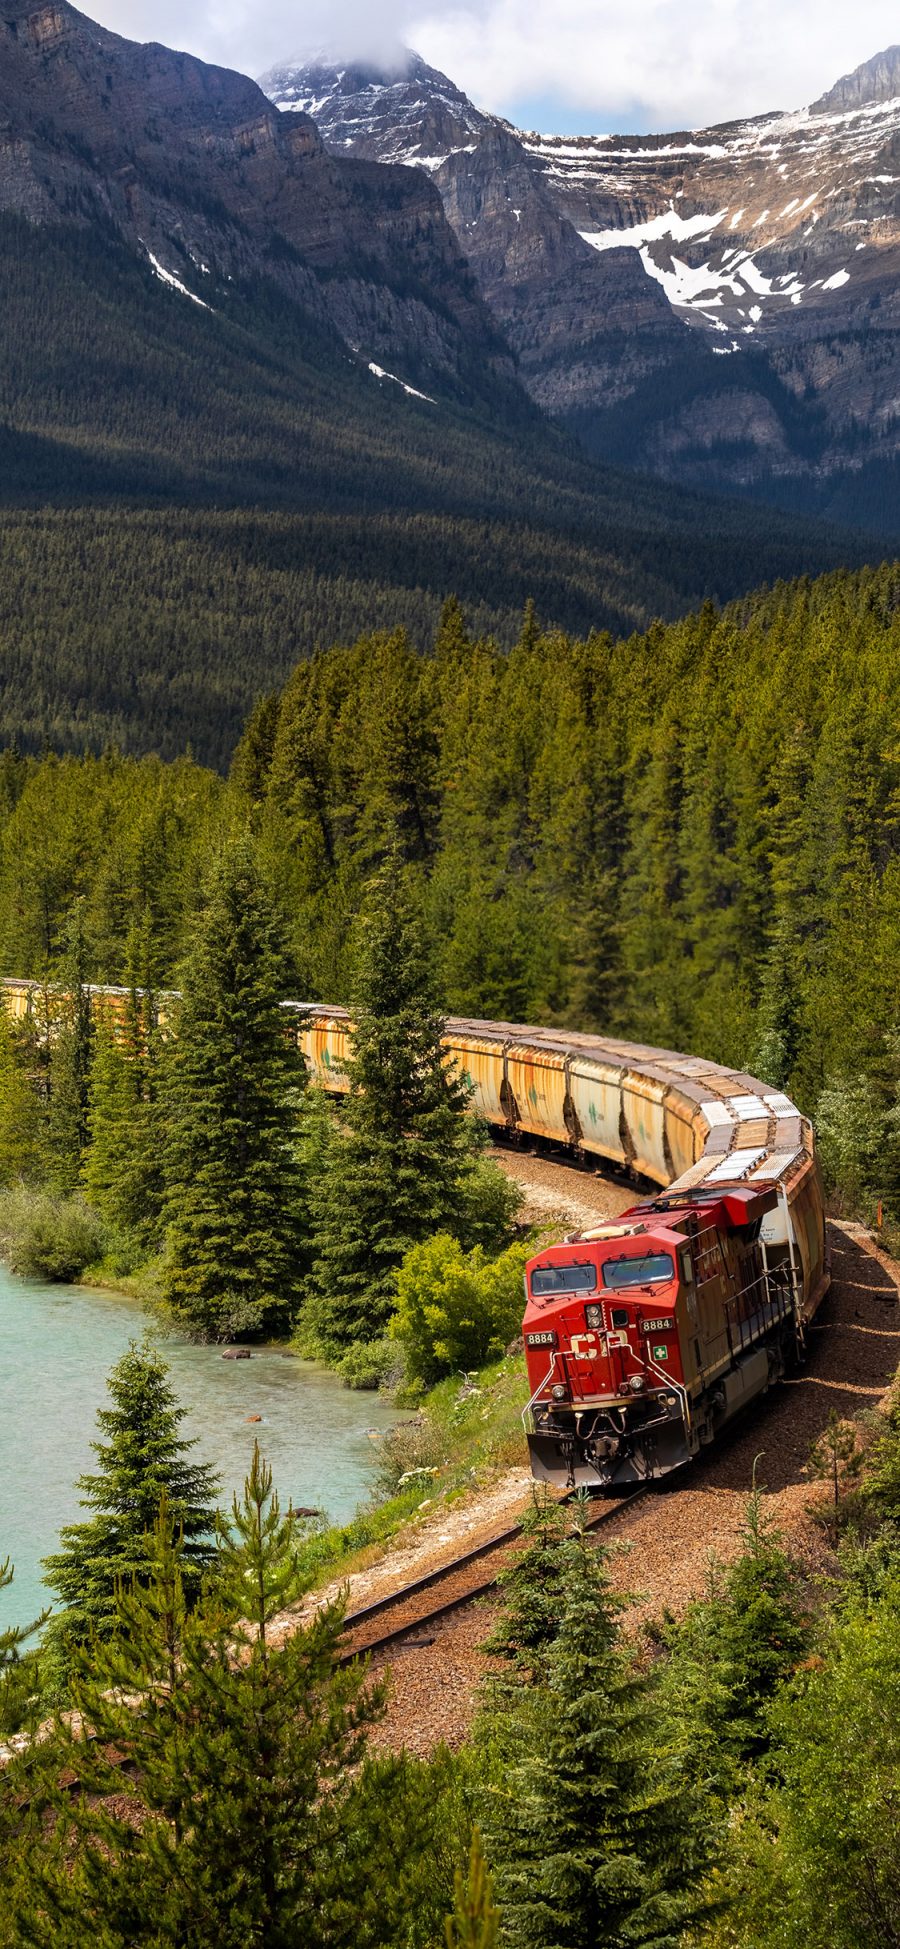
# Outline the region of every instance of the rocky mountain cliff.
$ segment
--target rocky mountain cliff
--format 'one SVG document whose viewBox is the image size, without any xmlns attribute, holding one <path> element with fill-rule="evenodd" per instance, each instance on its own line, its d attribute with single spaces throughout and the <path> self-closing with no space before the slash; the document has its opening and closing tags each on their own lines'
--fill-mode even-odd
<svg viewBox="0 0 900 1949">
<path fill-rule="evenodd" d="M 63 0 L 36 7 L 31 0 L 8 0 L 0 12 L 0 208 L 39 222 L 107 223 L 165 279 L 205 303 L 227 304 L 230 284 L 263 272 L 330 330 L 336 329 L 364 364 L 380 364 L 430 388 L 442 384 L 455 392 L 484 389 L 484 374 L 511 376 L 509 357 L 499 342 L 433 185 L 422 173 L 378 168 L 358 159 L 335 159 L 326 149 L 313 121 L 301 114 L 280 115 L 252 80 L 157 45 L 138 46 L 92 23 Z"/>
<path fill-rule="evenodd" d="M 417 165 L 438 187 L 450 222 L 535 400 L 573 428 L 593 451 L 701 485 L 743 489 L 799 505 L 828 508 L 896 533 L 900 520 L 892 473 L 900 453 L 900 50 L 894 48 L 868 62 L 809 109 L 666 136 L 569 138 L 523 133 L 476 109 L 452 83 L 412 55 L 399 73 L 296 65 L 270 72 L 261 85 L 281 106 L 313 117 L 331 151 Z"/>
</svg>

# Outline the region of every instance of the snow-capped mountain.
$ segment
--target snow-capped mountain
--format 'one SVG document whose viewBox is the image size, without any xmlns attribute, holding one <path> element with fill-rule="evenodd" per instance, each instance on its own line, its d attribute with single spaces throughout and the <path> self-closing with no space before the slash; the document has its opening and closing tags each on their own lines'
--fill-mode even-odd
<svg viewBox="0 0 900 1949">
<path fill-rule="evenodd" d="M 279 115 L 253 80 L 154 43 L 139 45 L 94 24 L 66 1 L 5 0 L 0 15 L 0 210 L 38 224 L 100 224 L 119 235 L 159 280 L 205 309 L 229 309 L 231 287 L 252 276 L 268 278 L 329 340 L 337 336 L 366 370 L 401 374 L 412 392 L 481 398 L 485 382 L 512 383 L 511 362 L 484 307 L 432 182 L 420 172 L 387 168 L 327 151 L 313 121 L 301 114 Z"/>
<path fill-rule="evenodd" d="M 395 71 L 358 63 L 336 68 L 322 54 L 305 63 L 272 69 L 259 83 L 279 109 L 300 111 L 323 123 L 329 146 L 370 160 L 414 164 L 433 171 L 453 153 L 477 143 L 495 119 L 481 113 L 455 85 L 410 50 L 404 50 Z"/>
<path fill-rule="evenodd" d="M 839 318 L 847 303 L 882 280 L 900 233 L 900 97 L 839 109 L 814 108 L 684 135 L 656 139 L 524 137 L 524 144 L 561 209 L 592 248 L 602 252 L 628 244 L 638 250 L 646 273 L 661 284 L 672 305 L 689 321 L 715 333 L 736 352 L 739 338 L 790 325 L 793 312 L 812 305 Z"/>
<path fill-rule="evenodd" d="M 313 116 L 330 150 L 425 168 L 441 192 L 448 217 L 535 398 L 599 450 L 706 483 L 749 485 L 807 481 L 807 503 L 828 505 L 821 483 L 900 452 L 900 47 L 869 60 L 808 108 L 673 135 L 570 137 L 521 132 L 476 108 L 449 79 L 410 53 L 393 73 L 362 67 L 331 68 L 323 61 L 273 70 L 260 84 L 274 101 Z"/>
</svg>

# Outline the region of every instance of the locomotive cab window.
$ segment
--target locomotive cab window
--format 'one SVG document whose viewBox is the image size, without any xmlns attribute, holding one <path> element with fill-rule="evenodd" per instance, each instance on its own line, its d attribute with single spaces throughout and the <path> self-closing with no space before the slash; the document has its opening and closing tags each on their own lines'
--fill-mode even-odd
<svg viewBox="0 0 900 1949">
<path fill-rule="evenodd" d="M 603 1282 L 606 1289 L 617 1290 L 671 1281 L 675 1275 L 674 1261 L 669 1254 L 660 1252 L 642 1256 L 626 1257 L 606 1262 L 603 1266 Z"/>
<path fill-rule="evenodd" d="M 541 1266 L 534 1269 L 531 1275 L 531 1290 L 534 1297 L 547 1297 L 596 1291 L 597 1286 L 597 1271 L 595 1266 L 589 1263 L 573 1263 Z"/>
</svg>

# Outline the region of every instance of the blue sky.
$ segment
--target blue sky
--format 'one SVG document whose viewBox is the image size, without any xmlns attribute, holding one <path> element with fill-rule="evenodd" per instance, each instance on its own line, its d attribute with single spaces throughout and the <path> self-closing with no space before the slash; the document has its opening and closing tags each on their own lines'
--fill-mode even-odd
<svg viewBox="0 0 900 1949">
<path fill-rule="evenodd" d="M 670 122 L 656 119 L 654 106 L 637 98 L 618 97 L 607 105 L 598 97 L 596 105 L 586 108 L 577 108 L 561 94 L 550 92 L 517 95 L 499 106 L 499 111 L 523 130 L 567 135 L 608 133 L 659 132 L 670 127 Z"/>
<path fill-rule="evenodd" d="M 273 63 L 326 44 L 347 55 L 379 56 L 405 42 L 450 76 L 481 106 L 504 114 L 519 125 L 563 133 L 666 130 L 806 104 L 845 73 L 900 37 L 895 0 L 797 0 L 626 0 L 503 0 L 377 0 L 244 0 L 80 0 L 86 10 L 112 28 L 140 39 L 159 39 L 256 75 Z"/>
</svg>

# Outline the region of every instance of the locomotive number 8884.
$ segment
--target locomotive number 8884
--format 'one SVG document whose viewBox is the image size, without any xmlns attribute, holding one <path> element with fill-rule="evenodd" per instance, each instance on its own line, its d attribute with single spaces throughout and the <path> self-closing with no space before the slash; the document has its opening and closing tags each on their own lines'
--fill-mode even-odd
<svg viewBox="0 0 900 1949">
<path fill-rule="evenodd" d="M 696 1455 L 737 1412 L 784 1373 L 801 1352 L 810 1311 L 783 1186 L 758 1182 L 670 1193 L 634 1206 L 617 1221 L 548 1247 L 526 1269 L 527 1303 L 523 1331 L 531 1391 L 529 1445 L 533 1472 L 540 1480 L 588 1486 L 625 1485 L 665 1475 Z"/>
</svg>

